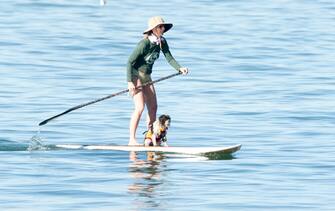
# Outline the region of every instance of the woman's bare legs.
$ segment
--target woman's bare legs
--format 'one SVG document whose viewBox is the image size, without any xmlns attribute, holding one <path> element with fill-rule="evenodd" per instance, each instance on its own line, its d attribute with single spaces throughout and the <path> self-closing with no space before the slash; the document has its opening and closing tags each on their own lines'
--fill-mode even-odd
<svg viewBox="0 0 335 211">
<path fill-rule="evenodd" d="M 148 130 L 151 129 L 153 124 L 156 119 L 157 107 L 157 101 L 155 89 L 153 85 L 149 85 L 144 87 L 140 90 L 136 90 L 134 96 L 133 96 L 135 107 L 134 111 L 131 118 L 130 125 L 130 137 L 128 146 L 129 145 L 139 145 L 139 144 L 136 139 L 136 131 L 140 121 L 142 113 L 143 113 L 145 105 L 146 105 L 148 110 L 147 121 L 147 126 Z M 136 87 L 141 86 L 141 83 L 139 79 L 137 79 L 134 84 Z"/>
<path fill-rule="evenodd" d="M 147 108 L 148 112 L 147 119 L 147 128 L 148 130 L 152 130 L 152 126 L 155 120 L 156 120 L 157 106 L 157 99 L 155 90 L 154 85 L 150 85 L 143 88 L 144 94 L 145 104 Z"/>
<path fill-rule="evenodd" d="M 136 139 L 136 131 L 142 114 L 144 109 L 145 103 L 144 99 L 144 95 L 143 90 L 135 90 L 135 93 L 133 97 L 135 108 L 130 121 L 130 136 L 128 145 L 139 145 L 139 144 Z M 137 79 L 134 83 L 134 84 L 136 87 L 141 86 L 141 83 L 139 79 Z"/>
</svg>

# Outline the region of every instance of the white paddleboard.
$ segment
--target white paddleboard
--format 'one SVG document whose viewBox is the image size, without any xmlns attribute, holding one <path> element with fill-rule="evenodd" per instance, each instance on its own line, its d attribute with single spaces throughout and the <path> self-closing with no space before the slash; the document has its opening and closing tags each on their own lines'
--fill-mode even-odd
<svg viewBox="0 0 335 211">
<path fill-rule="evenodd" d="M 202 155 L 207 156 L 219 154 L 231 154 L 241 149 L 241 144 L 232 146 L 224 147 L 169 147 L 156 147 L 134 146 L 127 146 L 105 145 L 79 145 L 63 144 L 59 144 L 61 145 L 56 145 L 56 147 L 66 149 L 77 149 L 98 150 L 102 150 L 125 151 L 138 151 L 159 152 L 174 153 L 194 155 Z"/>
</svg>

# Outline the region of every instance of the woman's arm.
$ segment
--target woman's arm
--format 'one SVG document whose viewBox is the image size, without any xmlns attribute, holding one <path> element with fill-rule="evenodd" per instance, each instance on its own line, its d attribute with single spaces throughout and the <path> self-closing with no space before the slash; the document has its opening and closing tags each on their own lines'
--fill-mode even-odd
<svg viewBox="0 0 335 211">
<path fill-rule="evenodd" d="M 163 38 L 162 43 L 162 51 L 166 59 L 170 65 L 178 71 L 185 75 L 188 73 L 188 68 L 182 67 L 179 64 L 174 58 L 171 53 L 169 49 L 169 47 L 165 38 Z"/>
<path fill-rule="evenodd" d="M 166 59 L 171 66 L 178 71 L 179 71 L 181 67 L 177 61 L 175 60 L 170 51 L 169 48 L 168 44 L 165 38 L 163 38 L 162 43 L 162 49 L 161 49 Z"/>
<path fill-rule="evenodd" d="M 143 53 L 145 46 L 144 42 L 142 41 L 138 43 L 136 47 L 133 51 L 131 55 L 129 57 L 127 64 L 127 80 L 128 82 L 132 82 L 133 70 L 134 68 L 135 70 L 135 65 L 137 60 Z"/>
</svg>

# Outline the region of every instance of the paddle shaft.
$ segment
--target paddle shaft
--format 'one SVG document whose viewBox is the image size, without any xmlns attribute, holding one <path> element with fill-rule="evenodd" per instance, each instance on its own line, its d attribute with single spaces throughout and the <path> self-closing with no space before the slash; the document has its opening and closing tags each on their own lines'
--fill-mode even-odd
<svg viewBox="0 0 335 211">
<path fill-rule="evenodd" d="M 47 124 L 50 121 L 66 114 L 73 111 L 87 106 L 113 97 L 129 92 L 129 89 L 125 89 L 125 90 L 120 91 L 98 99 L 85 103 L 75 106 L 61 113 L 47 119 L 39 123 L 39 127 L 40 126 Z M 136 89 L 141 88 L 148 85 L 151 85 L 158 82 L 168 79 L 181 74 L 181 72 L 179 72 L 161 78 L 144 84 L 138 87 L 136 87 Z"/>
</svg>

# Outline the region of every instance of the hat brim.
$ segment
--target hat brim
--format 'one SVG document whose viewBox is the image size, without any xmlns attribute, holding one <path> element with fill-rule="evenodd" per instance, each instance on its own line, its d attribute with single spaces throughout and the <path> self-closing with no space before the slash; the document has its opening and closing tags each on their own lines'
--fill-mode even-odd
<svg viewBox="0 0 335 211">
<path fill-rule="evenodd" d="M 165 23 L 163 24 L 165 29 L 164 32 L 164 33 L 170 30 L 173 26 L 173 24 L 171 23 Z M 153 30 L 155 27 L 158 27 L 156 26 L 152 28 L 149 28 L 142 33 L 145 34 L 146 34 Z M 159 25 L 161 25 L 160 23 Z"/>
</svg>

